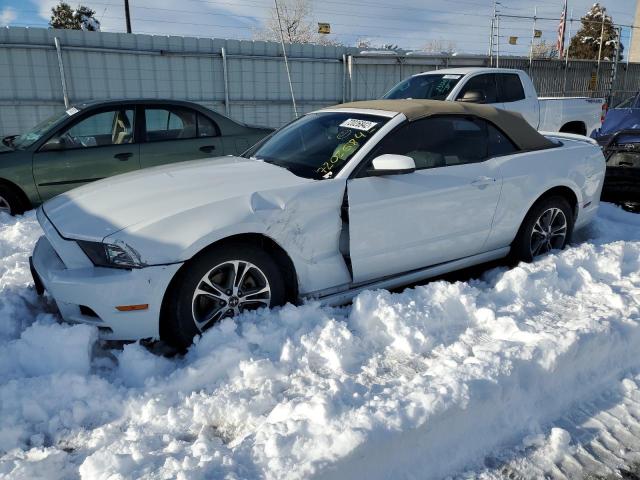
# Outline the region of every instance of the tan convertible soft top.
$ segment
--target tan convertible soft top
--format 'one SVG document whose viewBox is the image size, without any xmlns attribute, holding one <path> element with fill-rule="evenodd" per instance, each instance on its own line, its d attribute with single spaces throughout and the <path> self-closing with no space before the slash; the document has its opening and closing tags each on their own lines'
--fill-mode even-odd
<svg viewBox="0 0 640 480">
<path fill-rule="evenodd" d="M 371 109 L 401 113 L 405 115 L 409 121 L 435 115 L 471 115 L 485 119 L 498 127 L 522 150 L 537 150 L 558 146 L 540 134 L 518 113 L 510 112 L 485 105 L 457 102 L 411 99 L 400 99 L 398 100 L 377 100 L 352 102 L 329 107 L 331 109 L 345 108 L 358 109 Z"/>
</svg>

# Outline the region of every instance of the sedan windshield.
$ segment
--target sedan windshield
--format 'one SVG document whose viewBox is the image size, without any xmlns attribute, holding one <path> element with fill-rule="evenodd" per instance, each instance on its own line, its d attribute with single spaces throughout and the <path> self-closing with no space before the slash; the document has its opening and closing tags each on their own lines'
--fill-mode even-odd
<svg viewBox="0 0 640 480">
<path fill-rule="evenodd" d="M 420 99 L 445 100 L 449 94 L 463 76 L 459 74 L 428 74 L 414 76 L 407 79 L 393 87 L 388 93 L 384 95 L 383 99 Z"/>
<path fill-rule="evenodd" d="M 55 125 L 70 115 L 69 111 L 74 111 L 74 109 L 70 109 L 62 112 L 58 112 L 38 124 L 29 131 L 21 135 L 14 138 L 11 143 L 11 146 L 17 149 L 23 149 L 27 148 L 37 141 L 51 129 Z"/>
<path fill-rule="evenodd" d="M 380 116 L 344 112 L 320 112 L 306 115 L 279 130 L 244 154 L 245 157 L 254 158 L 286 168 L 296 175 L 307 178 L 321 179 L 332 178 L 390 118 Z"/>
</svg>

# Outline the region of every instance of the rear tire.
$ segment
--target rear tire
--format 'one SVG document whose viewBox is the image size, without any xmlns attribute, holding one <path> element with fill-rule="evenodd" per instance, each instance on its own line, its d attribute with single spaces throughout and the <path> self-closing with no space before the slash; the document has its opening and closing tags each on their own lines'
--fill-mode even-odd
<svg viewBox="0 0 640 480">
<path fill-rule="evenodd" d="M 531 262 L 535 258 L 552 250 L 562 250 L 570 240 L 573 232 L 574 222 L 574 216 L 568 201 L 562 196 L 551 196 L 537 201 L 531 208 L 523 222 L 511 248 L 511 255 L 515 261 Z"/>
<path fill-rule="evenodd" d="M 264 251 L 255 245 L 243 243 L 244 244 L 225 245 L 202 252 L 187 263 L 172 282 L 166 294 L 167 298 L 161 320 L 161 339 L 178 349 L 185 350 L 192 344 L 194 337 L 226 318 L 235 317 L 244 311 L 265 307 L 269 308 L 282 305 L 286 302 L 286 290 L 282 274 L 274 260 Z"/>
<path fill-rule="evenodd" d="M 22 214 L 26 209 L 23 201 L 19 193 L 12 187 L 8 185 L 0 183 L 0 211 L 12 215 Z"/>
</svg>

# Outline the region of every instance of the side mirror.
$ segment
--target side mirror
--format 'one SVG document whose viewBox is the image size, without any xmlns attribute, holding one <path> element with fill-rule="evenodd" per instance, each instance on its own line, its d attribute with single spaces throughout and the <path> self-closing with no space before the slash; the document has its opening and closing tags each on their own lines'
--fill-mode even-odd
<svg viewBox="0 0 640 480">
<path fill-rule="evenodd" d="M 457 102 L 472 103 L 483 104 L 486 100 L 485 95 L 480 91 L 474 90 L 470 90 L 465 93 L 463 97 L 458 99 Z"/>
<path fill-rule="evenodd" d="M 414 159 L 408 156 L 392 154 L 384 154 L 373 159 L 372 164 L 372 168 L 367 171 L 368 175 L 373 176 L 381 176 L 407 174 L 416 171 Z"/>
<path fill-rule="evenodd" d="M 50 151 L 57 151 L 65 149 L 65 142 L 64 138 L 58 137 L 53 137 L 43 145 L 39 150 L 43 152 Z"/>
</svg>

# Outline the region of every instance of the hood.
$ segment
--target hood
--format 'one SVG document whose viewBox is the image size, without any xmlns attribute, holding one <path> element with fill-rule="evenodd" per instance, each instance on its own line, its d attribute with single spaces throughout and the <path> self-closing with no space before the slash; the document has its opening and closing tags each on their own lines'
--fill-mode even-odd
<svg viewBox="0 0 640 480">
<path fill-rule="evenodd" d="M 624 129 L 635 129 L 640 128 L 640 109 L 632 108 L 628 108 L 624 109 L 612 109 L 607 112 L 604 122 L 599 132 L 600 135 L 608 135 Z"/>
<path fill-rule="evenodd" d="M 101 180 L 67 192 L 46 202 L 43 207 L 44 212 L 63 237 L 98 241 L 125 228 L 142 223 L 151 223 L 189 210 L 235 198 L 249 196 L 258 191 L 306 183 L 314 181 L 295 176 L 287 170 L 264 162 L 237 157 L 219 157 L 211 159 L 186 162 L 142 170 Z"/>
</svg>

